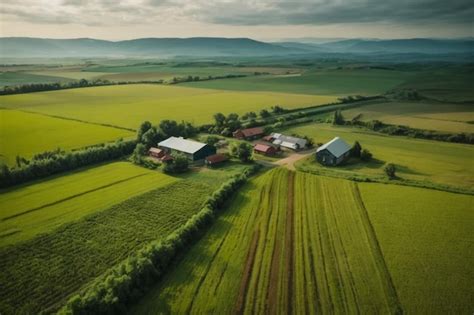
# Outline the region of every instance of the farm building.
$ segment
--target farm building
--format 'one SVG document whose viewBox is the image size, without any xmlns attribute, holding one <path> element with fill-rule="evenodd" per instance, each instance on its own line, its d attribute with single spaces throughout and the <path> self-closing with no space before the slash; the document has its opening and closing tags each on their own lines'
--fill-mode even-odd
<svg viewBox="0 0 474 315">
<path fill-rule="evenodd" d="M 332 166 L 337 165 L 343 162 L 349 156 L 351 148 L 345 141 L 338 137 L 335 138 L 321 146 L 317 150 L 316 154 L 316 158 L 318 162 L 324 165 L 328 165 Z"/>
<path fill-rule="evenodd" d="M 213 154 L 215 155 L 211 155 L 205 158 L 205 164 L 209 166 L 213 166 L 224 162 L 228 160 L 228 156 L 223 154 Z"/>
<path fill-rule="evenodd" d="M 166 153 L 161 149 L 153 147 L 151 147 L 148 152 L 149 156 L 159 159 L 163 157 Z"/>
<path fill-rule="evenodd" d="M 187 139 L 180 137 L 171 137 L 167 139 L 158 143 L 159 148 L 163 150 L 168 154 L 176 152 L 181 153 L 187 156 L 191 161 L 202 160 L 208 156 L 216 153 L 216 149 L 214 147 L 207 144 Z"/>
<path fill-rule="evenodd" d="M 305 139 L 300 138 L 296 137 L 288 136 L 278 133 L 273 133 L 270 135 L 271 141 L 273 144 L 278 145 L 282 147 L 294 150 L 300 150 L 306 148 L 307 144 L 307 140 Z"/>
<path fill-rule="evenodd" d="M 274 155 L 276 154 L 277 150 L 276 148 L 270 145 L 268 145 L 259 143 L 254 146 L 254 152 L 257 153 L 269 156 Z"/>
<path fill-rule="evenodd" d="M 253 127 L 255 128 L 242 129 L 236 130 L 238 131 L 233 132 L 233 137 L 242 140 L 250 140 L 258 138 L 264 134 L 264 129 L 261 127 Z"/>
</svg>

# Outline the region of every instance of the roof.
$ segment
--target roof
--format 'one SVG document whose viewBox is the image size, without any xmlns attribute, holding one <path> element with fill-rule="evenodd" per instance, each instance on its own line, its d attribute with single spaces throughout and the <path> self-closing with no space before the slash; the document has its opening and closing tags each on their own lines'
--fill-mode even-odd
<svg viewBox="0 0 474 315">
<path fill-rule="evenodd" d="M 161 149 L 153 147 L 151 147 L 148 152 L 155 153 L 161 153 L 162 151 Z"/>
<path fill-rule="evenodd" d="M 254 150 L 261 152 L 268 152 L 268 150 L 273 149 L 275 149 L 272 146 L 264 144 L 259 143 L 254 146 Z"/>
<path fill-rule="evenodd" d="M 245 137 L 250 137 L 262 134 L 264 133 L 264 129 L 261 127 L 256 127 L 252 128 L 244 129 L 240 130 Z"/>
<path fill-rule="evenodd" d="M 182 138 L 183 137 L 171 137 L 167 139 L 158 143 L 158 146 L 167 148 L 191 154 L 195 153 L 207 145 L 204 143 Z"/>
<path fill-rule="evenodd" d="M 170 155 L 167 154 L 163 156 L 160 160 L 163 162 L 169 161 L 173 160 L 173 157 Z"/>
<path fill-rule="evenodd" d="M 307 140 L 302 138 L 295 137 L 283 135 L 279 133 L 272 133 L 271 135 L 273 139 L 275 139 L 272 144 L 275 144 L 294 149 L 302 148 L 306 147 L 307 143 Z"/>
<path fill-rule="evenodd" d="M 338 158 L 350 150 L 351 148 L 345 141 L 338 137 L 335 137 L 335 138 L 321 146 L 317 149 L 317 153 L 326 149 L 337 158 Z"/>
<path fill-rule="evenodd" d="M 222 162 L 228 160 L 228 157 L 226 155 L 222 154 L 213 154 L 215 155 L 211 155 L 207 157 L 206 156 L 206 160 L 211 163 L 217 163 Z"/>
</svg>

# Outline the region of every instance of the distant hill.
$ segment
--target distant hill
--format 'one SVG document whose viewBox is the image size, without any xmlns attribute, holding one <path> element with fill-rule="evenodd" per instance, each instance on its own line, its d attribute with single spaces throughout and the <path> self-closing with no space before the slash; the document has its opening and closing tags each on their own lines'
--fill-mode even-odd
<svg viewBox="0 0 474 315">
<path fill-rule="evenodd" d="M 332 53 L 345 54 L 427 54 L 434 55 L 457 54 L 474 54 L 474 38 L 460 39 L 403 39 L 389 40 L 357 39 L 335 40 L 327 42 L 316 42 L 312 43 L 292 41 L 273 43 L 268 43 L 245 38 L 217 38 L 207 37 L 185 38 L 146 38 L 113 42 L 109 41 L 85 38 L 73 39 L 50 39 L 19 37 L 11 37 L 7 38 L 0 38 L 0 57 L 158 57 L 188 56 L 197 57 L 241 56 L 278 56 L 327 55 Z"/>
</svg>

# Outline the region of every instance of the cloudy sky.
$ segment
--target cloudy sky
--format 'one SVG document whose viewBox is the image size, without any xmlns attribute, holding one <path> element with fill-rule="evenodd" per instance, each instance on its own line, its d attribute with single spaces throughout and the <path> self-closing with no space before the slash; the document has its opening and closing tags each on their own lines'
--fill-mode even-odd
<svg viewBox="0 0 474 315">
<path fill-rule="evenodd" d="M 248 37 L 265 40 L 273 40 L 285 38 L 348 38 L 353 37 L 376 38 L 447 37 L 457 37 L 474 36 L 473 29 L 474 5 L 472 0 L 307 0 L 287 1 L 255 0 L 82 0 L 3 0 L 0 9 L 0 36 L 20 36 L 62 38 L 88 37 L 115 40 L 145 37 L 186 37 L 203 36 Z"/>
</svg>

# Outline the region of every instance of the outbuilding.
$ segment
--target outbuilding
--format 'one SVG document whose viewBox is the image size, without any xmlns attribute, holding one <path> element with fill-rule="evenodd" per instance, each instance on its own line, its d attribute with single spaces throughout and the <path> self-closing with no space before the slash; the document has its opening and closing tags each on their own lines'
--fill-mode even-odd
<svg viewBox="0 0 474 315">
<path fill-rule="evenodd" d="M 204 159 L 208 156 L 216 153 L 216 148 L 207 144 L 192 140 L 181 138 L 183 137 L 171 137 L 167 139 L 158 143 L 158 147 L 163 150 L 168 154 L 174 153 L 175 152 L 184 154 L 189 160 L 195 161 Z"/>
<path fill-rule="evenodd" d="M 214 166 L 218 164 L 222 163 L 228 160 L 228 156 L 224 154 L 213 154 L 215 155 L 211 155 L 205 158 L 205 164 L 209 166 Z"/>
<path fill-rule="evenodd" d="M 291 136 L 287 136 L 279 133 L 272 133 L 270 136 L 270 140 L 271 139 L 273 144 L 278 145 L 282 147 L 294 150 L 299 150 L 303 149 L 307 147 L 307 140 L 305 139 Z"/>
<path fill-rule="evenodd" d="M 251 140 L 256 139 L 260 137 L 264 134 L 264 129 L 261 127 L 253 127 L 255 128 L 240 129 L 234 132 L 233 133 L 233 137 L 242 140 Z"/>
<path fill-rule="evenodd" d="M 268 156 L 275 155 L 277 151 L 278 150 L 274 147 L 273 146 L 259 143 L 254 145 L 254 152 L 260 154 L 266 155 Z"/>
<path fill-rule="evenodd" d="M 161 159 L 166 153 L 165 154 L 164 150 L 155 147 L 151 147 L 148 152 L 149 156 L 157 159 Z"/>
<path fill-rule="evenodd" d="M 316 156 L 317 161 L 323 165 L 332 166 L 338 165 L 348 158 L 350 154 L 351 147 L 342 139 L 336 136 L 335 138 L 321 146 L 317 149 Z"/>
</svg>

